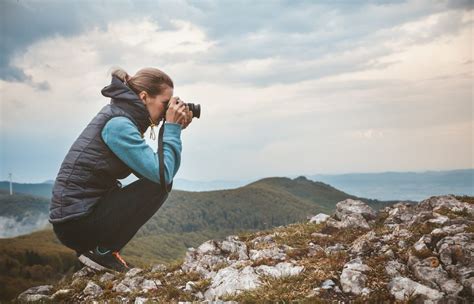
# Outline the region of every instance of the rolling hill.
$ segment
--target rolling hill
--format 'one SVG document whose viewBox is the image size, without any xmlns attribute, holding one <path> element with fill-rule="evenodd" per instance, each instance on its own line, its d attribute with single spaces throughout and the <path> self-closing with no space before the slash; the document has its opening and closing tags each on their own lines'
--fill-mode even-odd
<svg viewBox="0 0 474 304">
<path fill-rule="evenodd" d="M 352 196 L 321 182 L 314 182 L 302 177 L 290 179 L 283 176 L 263 179 L 239 188 L 219 191 L 192 192 L 175 190 L 171 192 L 169 198 L 160 209 L 138 232 L 129 244 L 122 250 L 123 256 L 136 265 L 144 266 L 150 263 L 163 262 L 167 263 L 183 257 L 188 247 L 193 247 L 211 238 L 220 239 L 227 235 L 247 231 L 257 231 L 297 222 L 307 221 L 307 217 L 322 212 L 330 214 L 334 212 L 336 203 L 347 198 L 359 199 L 378 209 L 397 201 L 385 202 Z M 4 283 L 0 295 L 0 300 L 12 295 L 16 291 L 24 290 L 28 284 L 35 285 L 40 281 L 33 281 L 32 277 L 39 279 L 44 273 L 44 283 L 57 279 L 52 273 L 63 273 L 76 270 L 79 265 L 75 260 L 74 252 L 60 244 L 50 228 L 30 234 L 8 239 L 0 239 L 0 282 Z M 39 200 L 38 205 L 44 204 Z"/>
</svg>

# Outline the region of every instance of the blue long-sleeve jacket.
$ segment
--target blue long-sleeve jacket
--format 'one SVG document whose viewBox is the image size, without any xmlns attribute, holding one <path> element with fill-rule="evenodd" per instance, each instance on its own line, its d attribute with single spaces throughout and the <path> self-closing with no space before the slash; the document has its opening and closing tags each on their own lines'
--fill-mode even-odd
<svg viewBox="0 0 474 304">
<path fill-rule="evenodd" d="M 129 167 L 146 178 L 161 185 L 159 173 L 159 160 L 158 155 L 146 142 L 139 132 L 137 128 L 129 118 L 123 116 L 119 116 L 111 119 L 106 123 L 101 133 L 102 138 L 107 145 L 116 155 L 120 159 Z M 165 179 L 167 186 L 171 183 L 179 168 L 181 160 L 182 144 L 180 137 L 181 133 L 181 125 L 177 123 L 170 123 L 166 122 L 163 137 L 163 149 L 165 168 Z"/>
</svg>

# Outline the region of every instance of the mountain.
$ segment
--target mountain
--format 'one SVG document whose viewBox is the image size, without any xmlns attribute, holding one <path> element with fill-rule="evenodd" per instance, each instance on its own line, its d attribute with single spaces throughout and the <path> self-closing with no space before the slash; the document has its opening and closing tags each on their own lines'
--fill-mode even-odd
<svg viewBox="0 0 474 304">
<path fill-rule="evenodd" d="M 51 198 L 52 194 L 52 189 L 53 183 L 17 183 L 13 182 L 12 184 L 13 194 L 28 194 L 36 196 L 40 196 L 46 198 Z M 8 181 L 0 181 L 0 189 L 8 192 L 9 194 L 10 185 Z"/>
<path fill-rule="evenodd" d="M 207 303 L 211 302 L 228 303 L 336 303 L 470 303 L 474 296 L 474 278 L 472 272 L 474 261 L 474 197 L 446 195 L 429 197 L 416 204 L 402 202 L 376 210 L 359 200 L 348 199 L 338 202 L 334 215 L 319 214 L 308 221 L 280 226 L 261 231 L 239 233 L 226 236 L 223 240 L 211 239 L 187 250 L 184 258 L 170 263 L 161 263 L 132 268 L 123 273 L 105 270 L 98 271 L 87 266 L 65 276 L 59 283 L 32 287 L 22 292 L 16 299 L 20 301 L 61 301 L 66 299 L 74 303 L 109 302 L 119 298 L 121 303 L 144 303 L 148 301 L 160 303 Z"/>
<path fill-rule="evenodd" d="M 338 189 L 356 196 L 382 200 L 409 200 L 418 201 L 427 196 L 432 195 L 454 194 L 459 195 L 474 195 L 474 169 L 461 169 L 459 170 L 429 171 L 411 172 L 390 172 L 368 173 L 330 174 L 321 174 L 305 175 L 308 179 L 329 184 Z M 174 190 L 191 191 L 213 191 L 241 187 L 255 181 L 255 179 L 229 180 L 195 181 L 186 179 L 176 178 L 173 185 Z M 47 180 L 40 184 L 13 183 L 13 191 L 51 198 L 51 191 L 54 180 Z M 120 180 L 124 186 L 136 180 L 136 176 L 132 174 L 125 179 Z M 0 189 L 9 190 L 9 182 L 4 181 L 0 183 Z M 293 179 L 298 175 L 285 177 Z"/>
<path fill-rule="evenodd" d="M 241 187 L 254 181 L 254 179 L 250 180 L 249 179 L 241 180 L 222 180 L 200 181 L 196 181 L 179 178 L 173 180 L 173 188 L 186 191 L 210 191 L 215 190 L 230 189 L 234 188 Z"/>
<path fill-rule="evenodd" d="M 8 191 L 0 190 L 0 238 L 11 237 L 31 232 L 42 228 L 48 225 L 48 221 L 49 199 L 32 195 L 17 193 L 10 195 Z"/>
<path fill-rule="evenodd" d="M 392 172 L 372 173 L 330 174 L 318 174 L 306 176 L 311 180 L 320 181 L 330 184 L 337 188 L 354 195 L 375 198 L 373 199 L 388 200 L 398 199 L 405 200 L 413 200 L 418 201 L 427 196 L 434 195 L 454 194 L 459 195 L 474 195 L 474 169 L 463 169 L 459 170 L 430 171 L 418 172 Z"/>
<path fill-rule="evenodd" d="M 210 238 L 223 238 L 227 235 L 247 231 L 256 231 L 297 222 L 306 221 L 308 217 L 320 212 L 334 213 L 336 203 L 341 200 L 356 197 L 340 191 L 324 183 L 310 181 L 303 177 L 292 179 L 281 177 L 263 179 L 239 188 L 219 191 L 189 192 L 176 190 L 171 192 L 168 199 L 156 214 L 140 229 L 132 240 L 122 251 L 123 255 L 136 265 L 144 266 L 152 262 L 169 262 L 183 257 L 188 247 L 195 246 Z M 34 244 L 38 236 L 34 233 L 12 239 L 0 240 L 0 262 L 3 256 L 8 256 L 8 265 L 0 263 L 0 268 L 7 267 L 19 278 L 30 276 L 23 269 L 25 265 L 24 253 L 16 251 L 16 258 L 7 252 L 17 247 L 28 248 L 40 257 L 51 262 L 55 265 L 42 265 L 37 268 L 50 266 L 55 270 L 59 261 L 46 258 L 51 255 L 58 255 L 57 246 L 47 246 L 55 237 L 52 230 L 43 230 L 45 245 L 49 249 L 39 253 Z M 360 198 L 378 210 L 390 203 Z M 4 288 L 14 289 L 16 285 L 8 286 Z M 69 254 L 74 258 L 74 254 L 70 249 Z"/>
</svg>

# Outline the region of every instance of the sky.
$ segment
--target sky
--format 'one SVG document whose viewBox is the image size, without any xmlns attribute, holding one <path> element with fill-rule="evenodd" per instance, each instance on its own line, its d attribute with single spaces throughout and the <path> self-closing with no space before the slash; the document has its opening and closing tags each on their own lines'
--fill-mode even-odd
<svg viewBox="0 0 474 304">
<path fill-rule="evenodd" d="M 123 67 L 131 76 L 143 67 L 154 67 L 165 71 L 175 82 L 174 94 L 186 102 L 200 103 L 202 115 L 182 131 L 181 166 L 176 177 L 194 180 L 245 179 L 270 176 L 329 174 L 365 172 L 443 170 L 473 168 L 473 1 L 215 1 L 42 1 L 2 0 L 0 4 L 1 45 L 0 62 L 0 139 L 0 180 L 7 180 L 9 171 L 16 182 L 39 182 L 54 179 L 69 148 L 85 127 L 108 101 L 99 91 L 110 82 L 110 72 L 113 67 Z M 149 129 L 144 137 L 156 152 L 157 142 L 149 139 Z"/>
</svg>

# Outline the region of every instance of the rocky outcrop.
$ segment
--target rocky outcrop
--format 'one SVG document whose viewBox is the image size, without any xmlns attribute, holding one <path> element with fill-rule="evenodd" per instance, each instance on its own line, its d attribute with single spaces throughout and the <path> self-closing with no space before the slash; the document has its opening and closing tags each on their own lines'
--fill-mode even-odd
<svg viewBox="0 0 474 304">
<path fill-rule="evenodd" d="M 189 247 L 181 264 L 167 265 L 163 264 L 151 265 L 146 268 L 134 268 L 126 273 L 97 272 L 85 267 L 55 286 L 49 285 L 33 287 L 18 295 L 17 302 L 32 302 L 45 300 L 76 303 L 117 300 L 124 303 L 144 303 L 149 299 L 157 302 L 200 303 L 227 303 L 286 300 L 310 300 L 377 302 L 412 301 L 419 303 L 467 302 L 474 297 L 474 204 L 452 195 L 431 197 L 416 204 L 401 202 L 382 209 L 377 212 L 362 201 L 347 199 L 336 204 L 336 212 L 332 215 L 320 214 L 308 217 L 309 222 L 277 227 L 269 231 L 227 236 L 224 240 L 208 240 L 195 248 Z"/>
</svg>

